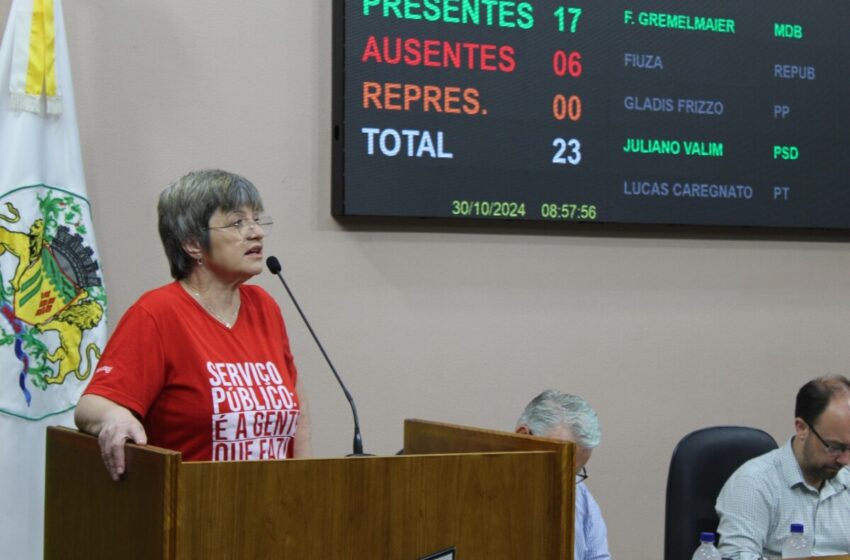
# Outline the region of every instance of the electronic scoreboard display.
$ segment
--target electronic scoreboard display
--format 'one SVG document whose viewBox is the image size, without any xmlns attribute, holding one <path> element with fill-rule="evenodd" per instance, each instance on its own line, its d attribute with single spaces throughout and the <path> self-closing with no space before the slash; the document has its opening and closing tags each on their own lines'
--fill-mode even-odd
<svg viewBox="0 0 850 560">
<path fill-rule="evenodd" d="M 336 216 L 442 218 L 563 223 L 661 224 L 850 230 L 850 0 L 334 0 L 334 135 L 332 212 Z"/>
</svg>

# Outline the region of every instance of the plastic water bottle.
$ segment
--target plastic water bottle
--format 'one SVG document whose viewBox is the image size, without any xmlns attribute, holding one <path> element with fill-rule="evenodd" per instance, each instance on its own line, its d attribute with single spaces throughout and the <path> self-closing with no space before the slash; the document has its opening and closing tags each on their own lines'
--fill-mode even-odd
<svg viewBox="0 0 850 560">
<path fill-rule="evenodd" d="M 714 544 L 715 538 L 715 534 L 711 532 L 702 532 L 700 535 L 700 545 L 696 550 L 692 557 L 692 560 L 721 560 L 720 553 Z"/>
<path fill-rule="evenodd" d="M 807 558 L 812 556 L 812 544 L 804 533 L 804 524 L 794 523 L 790 525 L 790 534 L 783 543 L 782 552 L 782 559 L 801 558 Z"/>
</svg>

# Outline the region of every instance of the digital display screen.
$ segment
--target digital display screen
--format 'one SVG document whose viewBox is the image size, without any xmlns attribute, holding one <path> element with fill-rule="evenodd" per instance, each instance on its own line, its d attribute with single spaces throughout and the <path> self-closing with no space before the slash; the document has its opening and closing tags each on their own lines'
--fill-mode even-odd
<svg viewBox="0 0 850 560">
<path fill-rule="evenodd" d="M 699 0 L 661 1 L 567 0 L 334 0 L 334 136 L 332 213 L 336 216 L 417 217 L 574 223 L 663 224 L 784 228 L 850 229 L 850 3 L 846 0 Z"/>
</svg>

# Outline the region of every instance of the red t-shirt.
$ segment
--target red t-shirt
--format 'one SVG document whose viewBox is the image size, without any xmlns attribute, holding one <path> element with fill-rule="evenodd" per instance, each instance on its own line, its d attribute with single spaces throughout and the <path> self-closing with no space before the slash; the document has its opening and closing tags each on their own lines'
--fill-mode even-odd
<svg viewBox="0 0 850 560">
<path fill-rule="evenodd" d="M 130 409 L 142 419 L 150 444 L 182 452 L 184 460 L 240 460 L 279 459 L 292 456 L 293 441 L 300 410 L 295 388 L 297 375 L 283 319 L 278 306 L 261 287 L 249 285 L 240 286 L 241 307 L 232 329 L 228 329 L 202 308 L 178 283 L 174 282 L 144 294 L 123 316 L 104 350 L 95 373 L 85 393 L 99 395 Z"/>
</svg>

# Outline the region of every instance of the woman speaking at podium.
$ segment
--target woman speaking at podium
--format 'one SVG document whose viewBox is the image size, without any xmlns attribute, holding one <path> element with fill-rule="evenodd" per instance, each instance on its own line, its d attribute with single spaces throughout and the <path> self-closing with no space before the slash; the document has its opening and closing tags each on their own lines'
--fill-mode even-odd
<svg viewBox="0 0 850 560">
<path fill-rule="evenodd" d="M 125 470 L 124 443 L 150 444 L 182 452 L 183 460 L 258 460 L 305 456 L 310 454 L 309 416 L 300 387 L 282 315 L 276 303 L 262 288 L 244 283 L 263 271 L 263 241 L 273 221 L 262 214 L 263 204 L 255 185 L 242 177 L 216 169 L 189 173 L 167 187 L 160 195 L 158 206 L 159 231 L 174 282 L 146 293 L 127 310 L 106 346 L 95 373 L 77 407 L 74 420 L 81 430 L 97 436 L 103 459 L 111 478 L 118 480 Z"/>
</svg>

